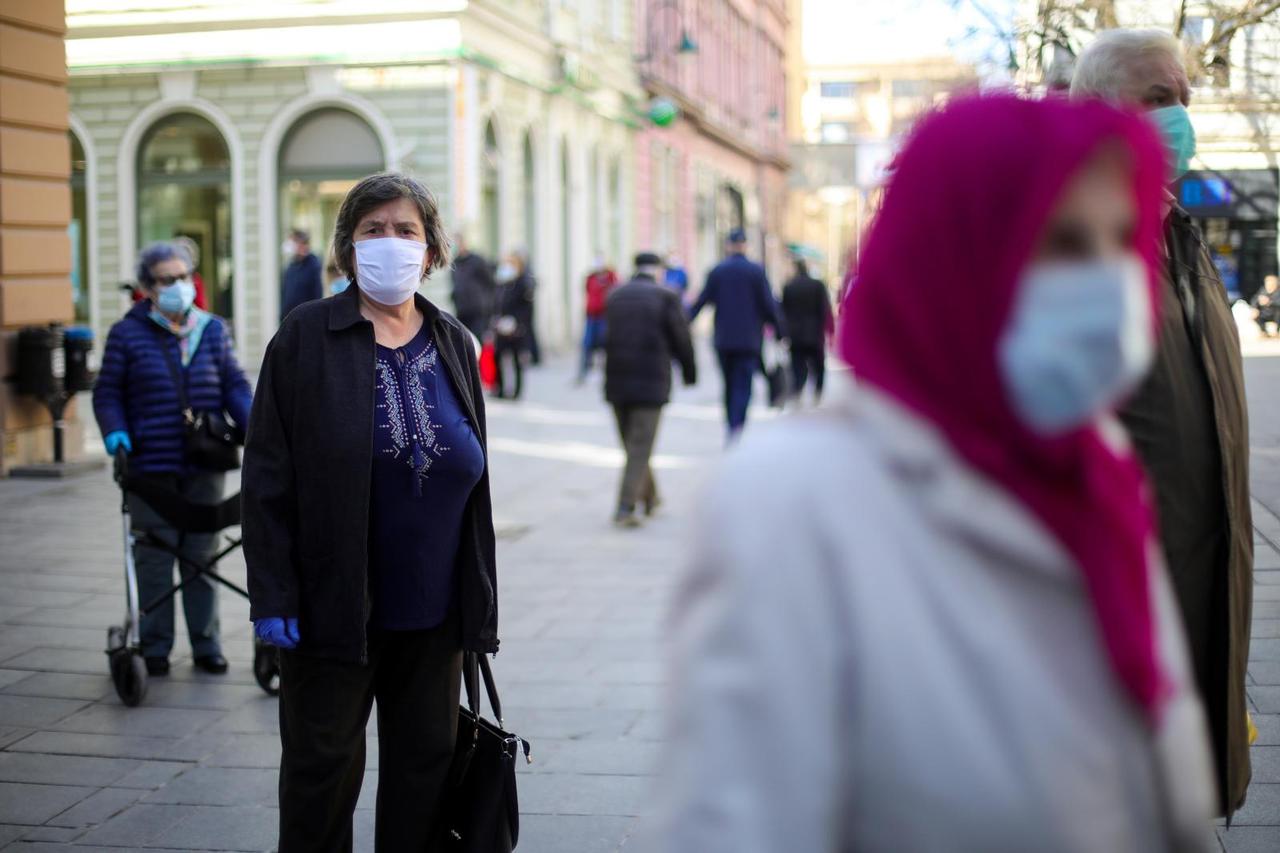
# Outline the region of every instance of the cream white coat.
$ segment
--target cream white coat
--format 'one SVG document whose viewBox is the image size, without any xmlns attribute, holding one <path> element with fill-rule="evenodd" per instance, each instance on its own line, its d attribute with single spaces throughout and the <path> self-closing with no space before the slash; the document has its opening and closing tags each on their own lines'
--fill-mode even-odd
<svg viewBox="0 0 1280 853">
<path fill-rule="evenodd" d="M 1154 732 L 1112 674 L 1080 573 L 1040 521 L 958 459 L 933 428 L 874 391 L 844 389 L 843 399 L 823 411 L 752 429 L 728 458 L 704 502 L 687 576 L 674 606 L 670 729 L 655 846 L 666 853 L 817 853 L 828 851 L 1198 851 L 1212 846 L 1212 786 L 1203 712 L 1192 688 L 1175 604 L 1162 568 L 1152 580 L 1159 653 L 1176 691 Z"/>
</svg>

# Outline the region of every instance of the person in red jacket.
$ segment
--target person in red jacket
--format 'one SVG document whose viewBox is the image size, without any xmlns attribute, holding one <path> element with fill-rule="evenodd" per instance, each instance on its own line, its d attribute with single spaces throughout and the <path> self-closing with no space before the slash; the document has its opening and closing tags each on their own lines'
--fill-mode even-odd
<svg viewBox="0 0 1280 853">
<path fill-rule="evenodd" d="M 594 261 L 592 270 L 587 277 L 585 285 L 586 291 L 586 313 L 582 346 L 582 355 L 578 383 L 582 385 L 591 369 L 594 353 L 603 347 L 606 332 L 605 311 L 609 295 L 618 283 L 618 277 L 601 255 L 597 255 Z"/>
</svg>

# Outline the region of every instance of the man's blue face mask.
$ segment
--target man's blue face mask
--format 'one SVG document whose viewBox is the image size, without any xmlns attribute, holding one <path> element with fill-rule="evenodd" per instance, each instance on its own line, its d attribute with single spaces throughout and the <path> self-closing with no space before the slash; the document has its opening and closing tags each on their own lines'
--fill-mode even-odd
<svg viewBox="0 0 1280 853">
<path fill-rule="evenodd" d="M 1171 182 L 1183 176 L 1190 169 L 1190 162 L 1196 153 L 1196 135 L 1187 108 L 1180 104 L 1149 111 L 1147 114 L 1159 129 L 1168 153 Z"/>
</svg>

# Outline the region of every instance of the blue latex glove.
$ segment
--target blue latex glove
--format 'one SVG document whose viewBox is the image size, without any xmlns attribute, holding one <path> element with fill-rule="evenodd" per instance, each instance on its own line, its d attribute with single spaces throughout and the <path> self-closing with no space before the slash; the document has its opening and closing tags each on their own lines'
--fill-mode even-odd
<svg viewBox="0 0 1280 853">
<path fill-rule="evenodd" d="M 104 442 L 108 455 L 114 457 L 119 448 L 123 448 L 126 453 L 132 453 L 132 448 L 131 441 L 127 432 L 122 430 L 118 430 L 107 434 L 104 438 Z"/>
<path fill-rule="evenodd" d="M 267 617 L 254 621 L 255 634 L 258 639 L 266 643 L 285 649 L 295 649 L 300 639 L 298 628 L 298 622 L 296 618 Z"/>
</svg>

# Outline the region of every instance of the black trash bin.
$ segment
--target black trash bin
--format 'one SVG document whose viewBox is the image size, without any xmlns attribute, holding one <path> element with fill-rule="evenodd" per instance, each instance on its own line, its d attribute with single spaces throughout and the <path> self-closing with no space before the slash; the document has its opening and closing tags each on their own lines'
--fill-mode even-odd
<svg viewBox="0 0 1280 853">
<path fill-rule="evenodd" d="M 64 336 L 65 370 L 64 387 L 68 395 L 92 390 L 94 379 L 90 364 L 90 355 L 93 349 L 94 338 L 92 329 L 84 326 L 74 326 L 66 329 Z"/>
<path fill-rule="evenodd" d="M 65 374 L 65 355 L 63 351 L 63 330 L 56 326 L 22 328 L 18 334 L 18 351 L 16 383 L 17 393 L 30 395 L 42 400 L 49 400 L 62 392 L 62 380 Z"/>
</svg>

